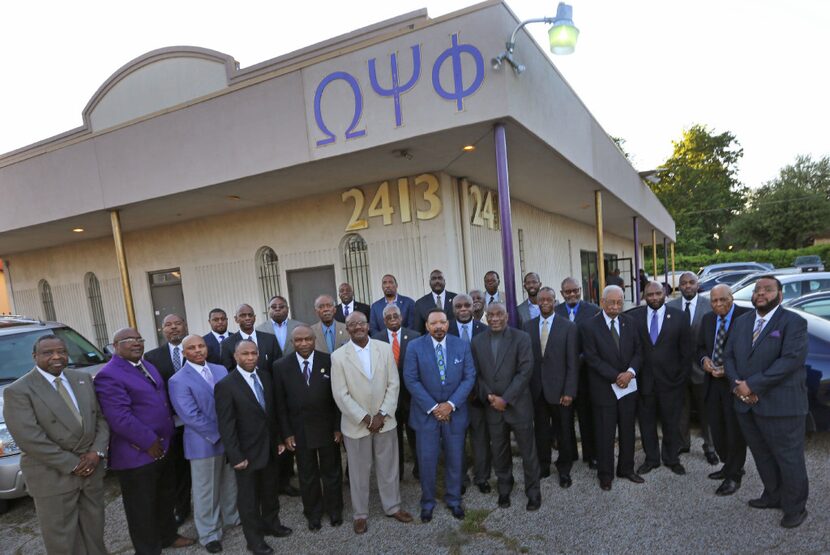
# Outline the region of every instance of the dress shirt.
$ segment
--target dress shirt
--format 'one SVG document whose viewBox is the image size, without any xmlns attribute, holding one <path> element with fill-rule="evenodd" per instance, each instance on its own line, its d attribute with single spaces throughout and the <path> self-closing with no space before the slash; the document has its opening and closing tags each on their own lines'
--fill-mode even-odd
<svg viewBox="0 0 830 555">
<path fill-rule="evenodd" d="M 354 300 L 350 301 L 352 302 L 346 303 L 341 303 L 341 305 L 344 316 L 348 316 L 354 312 Z"/>
<path fill-rule="evenodd" d="M 541 335 L 544 325 L 544 323 L 547 322 L 549 336 L 552 331 L 553 324 L 555 315 L 553 312 L 551 315 L 546 318 L 540 314 L 539 321 L 539 336 L 541 339 Z"/>
<path fill-rule="evenodd" d="M 540 316 L 540 310 L 538 304 L 533 303 L 528 297 L 528 308 L 530 316 L 530 319 L 536 318 L 536 317 Z"/>
<path fill-rule="evenodd" d="M 444 354 L 445 368 L 445 372 L 448 367 L 448 356 L 446 344 L 446 338 L 440 342 L 436 341 L 434 337 L 430 336 L 433 344 L 433 351 L 435 351 L 438 345 L 441 345 Z M 436 409 L 440 403 L 437 403 L 430 409 L 427 412 L 428 415 L 432 413 Z M 453 411 L 457 410 L 455 404 L 450 401 L 446 401 L 451 405 Z M 436 361 L 436 367 L 437 365 L 437 359 Z"/>
<path fill-rule="evenodd" d="M 43 370 L 39 367 L 36 367 L 42 376 L 49 382 L 51 386 L 57 390 L 55 383 L 56 380 L 60 379 L 63 387 L 65 388 L 79 413 L 80 413 L 80 408 L 71 385 L 62 372 L 57 377 Z"/>
<path fill-rule="evenodd" d="M 361 347 L 350 340 L 351 345 L 352 345 L 359 360 L 360 360 L 363 371 L 367 378 L 371 380 L 373 376 L 373 373 L 371 365 L 371 341 L 368 342 L 365 347 Z"/>
<path fill-rule="evenodd" d="M 246 383 L 250 388 L 256 400 L 257 397 L 256 390 L 254 384 L 254 379 L 260 382 L 260 386 L 262 386 L 262 383 L 256 373 L 256 368 L 251 372 L 246 371 L 237 365 L 237 370 L 244 379 Z"/>
<path fill-rule="evenodd" d="M 393 331 L 387 328 L 387 333 L 390 346 L 392 343 L 393 345 Z M 397 338 L 399 345 L 400 345 L 402 338 L 402 328 L 399 328 L 395 333 L 397 333 Z"/>
<path fill-rule="evenodd" d="M 456 321 L 458 332 L 458 337 L 463 339 L 463 329 L 465 325 L 467 327 L 468 339 L 472 341 L 473 333 L 473 320 L 463 323 L 459 321 Z"/>
<path fill-rule="evenodd" d="M 206 365 L 200 366 L 191 361 L 185 361 L 189 366 L 199 373 L 200 376 L 212 387 L 215 385 L 213 380 L 213 376 L 210 368 Z M 205 374 L 207 373 L 210 377 L 209 379 Z"/>
<path fill-rule="evenodd" d="M 244 340 L 250 340 L 254 342 L 258 347 L 257 335 L 255 330 L 249 335 L 247 335 L 244 331 L 240 330 L 241 339 Z"/>
<path fill-rule="evenodd" d="M 701 297 L 697 294 L 691 300 L 685 299 L 687 298 L 681 296 L 681 310 L 685 312 L 686 304 L 688 301 L 690 319 L 690 323 L 695 321 L 694 320 L 698 303 Z"/>
<path fill-rule="evenodd" d="M 309 370 L 310 372 L 313 367 L 314 352 L 313 350 L 307 359 L 303 358 L 300 354 L 295 351 L 296 357 L 298 361 L 301 375 L 303 374 L 303 365 L 306 360 L 308 361 Z"/>
<path fill-rule="evenodd" d="M 224 339 L 227 339 L 230 334 L 227 330 L 224 334 L 220 334 L 216 332 L 211 330 L 211 332 L 215 338 L 217 342 L 221 345 L 222 341 L 224 341 Z"/>
<path fill-rule="evenodd" d="M 287 335 L 288 319 L 284 320 L 282 323 L 278 323 L 272 319 L 270 321 L 279 345 L 281 350 L 285 351 L 285 344 L 288 336 Z"/>
<path fill-rule="evenodd" d="M 728 313 L 724 316 L 717 316 L 716 320 L 715 327 L 713 347 L 713 352 L 711 353 L 709 359 L 714 353 L 714 351 L 717 347 L 717 337 L 720 326 L 722 321 L 725 321 L 725 330 L 727 333 L 731 324 L 731 320 L 734 314 L 735 305 L 733 304 Z M 703 359 L 701 359 L 700 364 L 703 365 Z"/>
<path fill-rule="evenodd" d="M 650 334 L 651 327 L 650 329 L 652 319 L 655 312 L 657 313 L 657 323 L 658 337 L 662 329 L 663 321 L 665 314 L 666 310 L 666 306 L 664 303 L 659 309 L 655 310 L 647 306 L 647 318 L 646 322 L 647 328 Z"/>
<path fill-rule="evenodd" d="M 184 365 L 186 361 L 184 360 L 182 342 L 175 346 L 169 342 L 167 343 L 170 353 L 171 361 L 173 361 L 175 357 L 174 349 L 178 348 L 179 368 L 180 368 Z"/>
<path fill-rule="evenodd" d="M 758 324 L 759 319 L 763 318 L 764 322 L 759 333 L 764 331 L 762 330 L 768 325 L 770 320 L 771 320 L 775 313 L 778 309 L 780 305 L 779 305 L 762 317 L 756 311 L 755 318 L 753 325 L 753 334 L 755 329 Z"/>
<path fill-rule="evenodd" d="M 440 294 L 441 298 L 441 307 L 443 307 L 445 302 L 446 302 L 446 291 L 442 291 Z M 437 307 L 438 297 L 440 295 L 433 292 L 432 293 L 433 300 Z"/>
<path fill-rule="evenodd" d="M 574 321 L 575 321 L 579 308 L 579 303 L 578 301 L 575 305 L 571 306 L 566 303 L 566 309 L 568 313 L 569 320 Z M 573 318 L 570 318 L 572 314 Z"/>
<path fill-rule="evenodd" d="M 603 309 L 602 313 L 607 325 L 610 331 L 611 327 L 611 322 L 612 320 Z M 620 322 L 619 317 L 615 317 L 615 326 L 618 334 L 621 335 L 620 328 Z M 636 369 L 630 367 L 626 370 L 633 374 L 636 378 Z"/>
<path fill-rule="evenodd" d="M 502 301 L 500 298 L 499 294 L 497 291 L 496 293 L 491 295 L 492 294 L 485 292 L 485 306 L 489 305 L 492 301 L 493 302 L 501 303 Z"/>
</svg>

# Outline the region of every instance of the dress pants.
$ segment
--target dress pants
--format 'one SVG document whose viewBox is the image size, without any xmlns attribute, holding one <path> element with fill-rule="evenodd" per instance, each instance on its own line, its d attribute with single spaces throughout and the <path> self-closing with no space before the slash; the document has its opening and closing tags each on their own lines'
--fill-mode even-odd
<svg viewBox="0 0 830 555">
<path fill-rule="evenodd" d="M 396 431 L 391 430 L 372 434 L 359 438 L 350 438 L 344 435 L 349 471 L 349 483 L 354 520 L 368 518 L 369 508 L 370 478 L 372 467 L 374 463 L 378 489 L 384 513 L 390 515 L 397 513 L 401 505 L 397 435 Z"/>
<path fill-rule="evenodd" d="M 492 452 L 492 462 L 497 481 L 497 488 L 499 495 L 510 495 L 514 484 L 510 434 L 511 430 L 516 440 L 522 460 L 525 483 L 525 493 L 529 500 L 540 500 L 540 472 L 538 456 L 536 452 L 535 439 L 532 421 L 520 423 L 513 425 L 509 424 L 501 414 L 496 415 L 488 413 L 488 423 Z M 488 408 L 493 414 L 497 411 Z"/>
<path fill-rule="evenodd" d="M 638 392 L 633 392 L 623 397 L 611 406 L 594 405 L 594 415 L 597 461 L 598 461 L 598 478 L 602 481 L 612 481 L 614 477 L 615 438 L 619 431 L 619 454 L 616 469 L 618 475 L 625 475 L 634 473 L 635 420 Z"/>
<path fill-rule="evenodd" d="M 551 451 L 555 438 L 557 446 L 561 446 L 562 438 L 557 426 L 552 425 L 553 413 L 541 392 L 537 399 L 533 399 L 533 407 L 534 411 L 533 424 L 536 450 L 539 462 L 540 470 L 544 469 L 549 471 L 552 459 Z"/>
<path fill-rule="evenodd" d="M 469 420 L 468 433 L 472 449 L 473 473 L 473 482 L 478 485 L 488 482 L 491 476 L 492 456 L 488 426 L 486 420 L 486 409 L 478 402 L 468 401 L 468 416 Z M 467 471 L 469 465 L 465 455 L 464 459 L 463 478 L 465 484 L 470 483 Z"/>
<path fill-rule="evenodd" d="M 689 382 L 686 393 L 680 420 L 681 442 L 681 448 L 686 449 L 690 449 L 691 444 L 690 431 L 690 409 L 693 405 L 697 413 L 701 429 L 701 436 L 703 439 L 703 453 L 715 452 L 713 437 L 710 427 L 708 415 L 705 403 L 705 391 L 703 383 L 697 384 Z"/>
<path fill-rule="evenodd" d="M 245 538 L 248 546 L 253 547 L 259 546 L 264 543 L 265 534 L 280 524 L 279 513 L 280 506 L 278 498 L 279 464 L 275 456 L 271 456 L 264 468 L 253 470 L 249 469 L 235 470 L 237 485 L 237 506 Z"/>
<path fill-rule="evenodd" d="M 422 510 L 432 511 L 436 505 L 435 495 L 436 489 L 436 477 L 440 452 L 444 452 L 445 492 L 444 501 L 448 507 L 459 507 L 461 503 L 462 476 L 465 440 L 465 430 L 454 434 L 449 422 L 439 422 L 437 429 L 421 429 L 417 435 L 417 448 L 420 470 L 420 483 L 422 491 L 420 505 Z"/>
<path fill-rule="evenodd" d="M 287 450 L 277 457 L 279 469 L 279 482 L 278 487 L 280 491 L 286 488 L 290 483 L 290 479 L 294 474 L 294 468 L 295 458 L 294 453 Z"/>
<path fill-rule="evenodd" d="M 587 369 L 583 367 L 580 371 L 577 396 L 574 400 L 575 411 L 573 411 L 579 422 L 579 434 L 582 451 L 582 460 L 587 462 L 597 459 L 594 417 L 593 407 L 591 401 Z M 571 426 L 572 448 L 572 453 L 575 459 L 578 459 L 579 453 L 577 449 L 574 419 L 572 418 Z"/>
<path fill-rule="evenodd" d="M 734 408 L 734 397 L 729 388 L 729 381 L 725 378 L 712 378 L 706 400 L 706 409 L 714 446 L 718 455 L 724 464 L 723 471 L 726 479 L 740 481 L 746 458 L 746 444 Z"/>
<path fill-rule="evenodd" d="M 184 426 L 180 425 L 175 428 L 175 432 L 171 440 L 170 448 L 167 455 L 173 462 L 175 477 L 175 514 L 182 519 L 186 519 L 190 515 L 191 509 L 191 478 L 189 461 L 185 458 L 183 444 L 183 438 Z"/>
<path fill-rule="evenodd" d="M 773 503 L 780 502 L 784 515 L 793 515 L 801 513 L 805 508 L 808 496 L 808 479 L 804 452 L 805 446 L 805 416 L 768 417 L 760 416 L 751 410 L 746 413 L 737 413 L 738 420 L 747 444 L 751 451 L 764 487 L 762 499 Z"/>
<path fill-rule="evenodd" d="M 679 454 L 681 438 L 680 429 L 680 419 L 685 388 L 679 387 L 663 391 L 655 391 L 650 394 L 637 393 L 639 397 L 638 408 L 638 418 L 641 438 L 646 457 L 645 462 L 654 466 L 659 466 L 662 458 L 663 464 L 670 466 L 679 463 Z M 657 426 L 658 416 L 662 433 L 662 444 L 658 437 Z"/>
<path fill-rule="evenodd" d="M 136 555 L 158 555 L 164 547 L 171 545 L 177 539 L 177 528 L 174 517 L 175 487 L 174 462 L 166 456 L 156 461 L 136 468 L 117 471 L 122 494 L 122 500 L 130 536 Z"/>
<path fill-rule="evenodd" d="M 408 444 L 414 460 L 413 469 L 413 474 L 418 475 L 419 470 L 416 447 L 416 432 L 406 424 L 409 416 L 409 412 L 408 408 L 404 410 L 399 409 L 396 412 L 397 429 L 399 460 L 399 474 L 402 478 L 404 474 L 404 466 L 405 456 L 404 451 L 405 447 L 404 438 L 404 432 L 406 436 L 406 444 Z"/>
<path fill-rule="evenodd" d="M 333 520 L 341 520 L 343 515 L 342 470 L 340 444 L 333 442 L 329 445 L 317 449 L 303 448 L 297 448 L 294 453 L 298 470 L 298 479 L 302 498 L 304 515 L 310 521 L 321 521 L 324 512 Z"/>
<path fill-rule="evenodd" d="M 240 521 L 237 506 L 237 491 L 236 480 L 233 469 L 227 461 L 225 454 L 217 456 L 190 460 L 193 503 L 194 522 L 198 535 L 199 544 L 205 545 L 213 541 L 220 541 L 223 536 L 222 532 L 223 526 L 237 525 Z"/>
</svg>

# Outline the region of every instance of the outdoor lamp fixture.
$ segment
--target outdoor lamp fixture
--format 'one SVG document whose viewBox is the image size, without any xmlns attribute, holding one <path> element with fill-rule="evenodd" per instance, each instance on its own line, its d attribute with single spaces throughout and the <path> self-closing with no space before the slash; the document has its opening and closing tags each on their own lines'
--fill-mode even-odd
<svg viewBox="0 0 830 555">
<path fill-rule="evenodd" d="M 515 47 L 516 34 L 529 23 L 553 23 L 548 32 L 550 49 L 553 54 L 564 55 L 573 53 L 580 32 L 574 25 L 572 18 L 573 7 L 560 1 L 557 8 L 556 16 L 530 19 L 522 22 L 515 29 L 506 45 L 506 50 L 491 60 L 492 69 L 498 70 L 505 61 L 512 67 L 516 74 L 520 74 L 525 71 L 526 67 L 515 60 L 513 56 Z"/>
</svg>

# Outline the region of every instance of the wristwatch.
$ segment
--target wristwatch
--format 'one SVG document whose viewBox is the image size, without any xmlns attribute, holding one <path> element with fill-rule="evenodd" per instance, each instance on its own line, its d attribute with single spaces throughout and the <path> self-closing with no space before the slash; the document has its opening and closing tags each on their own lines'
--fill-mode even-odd
<svg viewBox="0 0 830 555">
<path fill-rule="evenodd" d="M 107 454 L 101 451 L 97 451 L 96 454 L 100 457 L 98 458 L 105 459 Z"/>
</svg>

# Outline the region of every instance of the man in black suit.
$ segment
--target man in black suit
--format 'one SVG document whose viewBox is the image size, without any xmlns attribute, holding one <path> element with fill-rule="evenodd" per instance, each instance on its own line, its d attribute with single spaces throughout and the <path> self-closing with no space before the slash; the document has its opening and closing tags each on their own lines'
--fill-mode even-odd
<svg viewBox="0 0 830 555">
<path fill-rule="evenodd" d="M 637 373 L 641 366 L 642 358 L 639 337 L 632 320 L 622 312 L 624 295 L 622 288 L 611 285 L 604 289 L 601 296 L 602 311 L 579 327 L 585 363 L 589 371 L 590 392 L 594 410 L 599 483 L 602 490 L 607 491 L 611 489 L 614 473 L 615 436 L 619 427 L 619 456 L 616 472 L 617 477 L 624 477 L 635 483 L 644 483 L 643 479 L 634 470 L 635 417 L 637 406 Z"/>
<path fill-rule="evenodd" d="M 450 325 L 452 325 L 452 300 L 456 294 L 445 290 L 445 279 L 442 271 L 435 269 L 430 274 L 430 284 L 431 292 L 418 299 L 415 303 L 413 318 L 412 328 L 421 334 L 425 333 L 426 330 L 425 325 L 429 312 L 436 307 L 441 309 L 447 314 L 450 321 Z"/>
<path fill-rule="evenodd" d="M 384 330 L 374 333 L 371 338 L 391 344 L 397 367 L 401 384 L 403 384 L 403 368 L 407 346 L 411 340 L 422 335 L 411 329 L 402 327 L 401 311 L 396 304 L 389 304 L 383 309 Z M 397 423 L 397 428 L 399 459 L 399 475 L 402 480 L 404 473 L 404 443 L 403 436 L 405 431 L 407 443 L 414 461 L 412 474 L 415 479 L 419 479 L 419 473 L 416 449 L 416 432 L 408 425 L 411 400 L 411 395 L 407 388 L 401 385 L 395 416 Z"/>
<path fill-rule="evenodd" d="M 574 458 L 573 447 L 573 402 L 577 393 L 578 373 L 577 326 L 568 320 L 555 317 L 554 308 L 556 303 L 555 292 L 551 287 L 542 287 L 537 296 L 541 315 L 525 323 L 524 330 L 530 336 L 534 359 L 533 373 L 530 384 L 534 407 L 534 422 L 536 446 L 542 477 L 550 476 L 551 454 L 551 429 L 546 425 L 551 420 L 558 433 L 558 457 L 556 464 L 561 488 L 569 488 L 572 484 L 570 473 Z"/>
<path fill-rule="evenodd" d="M 753 311 L 737 318 L 726 344 L 724 357 L 725 371 L 735 396 L 734 405 L 742 432 L 751 451 L 765 489 L 760 498 L 748 501 L 753 508 L 780 508 L 785 512 L 780 525 L 789 529 L 799 526 L 807 517 L 808 480 L 804 453 L 805 419 L 808 409 L 805 362 L 808 348 L 807 324 L 804 318 L 779 306 L 783 297 L 781 284 L 774 276 L 764 276 L 756 281 L 752 297 Z"/>
<path fill-rule="evenodd" d="M 732 495 L 740 488 L 746 456 L 746 444 L 740 429 L 733 405 L 734 401 L 729 382 L 725 375 L 723 363 L 724 348 L 733 324 L 740 315 L 750 311 L 750 309 L 735 305 L 730 287 L 724 284 L 719 284 L 710 290 L 710 299 L 712 310 L 703 316 L 698 339 L 697 357 L 704 372 L 703 392 L 709 425 L 717 454 L 724 463 L 721 469 L 710 474 L 709 478 L 723 480 L 715 493 L 720 496 Z"/>
<path fill-rule="evenodd" d="M 538 510 L 541 505 L 539 462 L 535 446 L 533 427 L 533 404 L 529 387 L 533 366 L 533 354 L 529 336 L 524 331 L 508 327 L 506 307 L 500 303 L 491 303 L 486 311 L 489 329 L 473 338 L 471 345 L 474 363 L 477 371 L 477 387 L 480 401 L 486 404 L 486 415 L 491 441 L 493 467 L 497 476 L 498 502 L 499 507 L 505 508 L 510 506 L 510 496 L 513 486 L 513 480 L 510 432 L 514 434 L 522 458 L 528 511 Z"/>
<path fill-rule="evenodd" d="M 259 370 L 257 366 L 259 355 L 257 345 L 252 340 L 244 339 L 234 345 L 235 370 L 216 384 L 214 389 L 219 431 L 229 463 L 234 467 L 237 483 L 237 505 L 248 549 L 257 555 L 269 555 L 275 551 L 263 540 L 266 535 L 281 537 L 289 536 L 293 530 L 282 525 L 279 518 L 279 504 L 277 488 L 279 472 L 277 457 L 284 449 L 278 430 L 274 391 L 270 372 Z"/>
<path fill-rule="evenodd" d="M 293 330 L 292 338 L 295 354 L 284 357 L 273 364 L 273 378 L 278 420 L 286 449 L 294 453 L 296 458 L 304 511 L 310 531 L 321 530 L 321 519 L 324 512 L 328 515 L 332 526 L 339 526 L 343 522 L 342 474 L 340 446 L 342 442 L 340 430 L 340 412 L 332 396 L 330 371 L 331 367 L 330 356 L 326 353 L 314 350 L 315 338 L 311 328 L 302 323 Z"/>
<path fill-rule="evenodd" d="M 468 429 L 473 455 L 473 481 L 482 493 L 489 493 L 491 489 L 490 483 L 492 455 L 490 445 L 490 438 L 485 413 L 485 406 L 478 397 L 477 390 L 474 386 L 467 404 L 468 408 L 469 425 Z M 447 333 L 460 337 L 469 343 L 474 337 L 487 330 L 487 326 L 474 318 L 472 297 L 465 294 L 457 294 L 453 299 L 454 322 L 450 323 Z M 470 483 L 470 478 L 467 471 L 469 464 L 465 455 L 463 469 L 463 474 L 462 494 Z"/>
<path fill-rule="evenodd" d="M 582 350 L 580 333 L 578 335 L 578 383 L 575 404 L 575 413 L 579 421 L 580 440 L 582 448 L 582 460 L 588 463 L 590 469 L 597 469 L 596 442 L 589 382 L 588 377 L 589 373 L 584 361 Z M 581 287 L 578 281 L 572 277 L 567 277 L 561 284 L 561 293 L 565 302 L 556 305 L 554 311 L 556 315 L 563 317 L 574 323 L 579 327 L 601 311 L 599 307 L 581 299 Z M 578 459 L 575 431 L 572 423 L 571 427 L 574 440 L 572 444 L 574 458 Z"/>
<path fill-rule="evenodd" d="M 692 346 L 689 324 L 682 311 L 665 305 L 665 294 L 662 284 L 651 281 L 644 290 L 647 306 L 638 308 L 631 312 L 631 317 L 640 336 L 643 356 L 642 368 L 638 372 L 638 417 L 641 437 L 646 457 L 644 462 L 638 469 L 638 474 L 645 474 L 660 466 L 660 461 L 678 475 L 685 475 L 685 469 L 679 459 L 681 444 L 680 422 L 685 393 L 691 370 Z M 658 413 L 662 432 L 662 446 L 658 440 L 657 427 Z"/>
<path fill-rule="evenodd" d="M 354 299 L 354 293 L 351 284 L 343 282 L 339 287 L 338 292 L 338 296 L 341 302 L 336 305 L 335 320 L 344 323 L 349 314 L 355 311 L 364 313 L 368 319 L 370 316 L 370 305 L 359 302 Z"/>
<path fill-rule="evenodd" d="M 274 362 L 283 356 L 275 335 L 255 329 L 256 315 L 254 309 L 248 304 L 241 304 L 236 311 L 234 319 L 239 328 L 238 332 L 229 335 L 221 345 L 221 364 L 231 372 L 236 366 L 234 354 L 236 344 L 244 339 L 253 341 L 257 345 L 259 354 L 258 367 L 270 370 Z"/>
<path fill-rule="evenodd" d="M 163 319 L 162 330 L 166 343 L 144 354 L 144 359 L 150 362 L 160 372 L 166 387 L 169 380 L 175 372 L 179 371 L 185 363 L 182 342 L 188 334 L 188 326 L 184 319 L 176 314 L 170 314 Z M 189 461 L 185 458 L 183 445 L 184 427 L 182 421 L 175 416 L 175 433 L 171 440 L 169 455 L 174 468 L 176 488 L 174 514 L 177 526 L 182 524 L 190 514 L 191 500 L 191 477 Z"/>
<path fill-rule="evenodd" d="M 207 361 L 216 364 L 221 364 L 221 344 L 228 336 L 228 321 L 227 314 L 222 308 L 214 308 L 209 313 L 209 323 L 211 331 L 203 336 L 203 338 L 208 349 L 208 354 Z"/>
<path fill-rule="evenodd" d="M 523 283 L 523 287 L 527 295 L 526 299 L 516 307 L 518 322 L 518 326 L 521 330 L 525 323 L 534 318 L 539 316 L 539 309 L 537 301 L 537 296 L 542 284 L 539 274 L 535 272 L 529 272 L 524 276 Z"/>
</svg>

